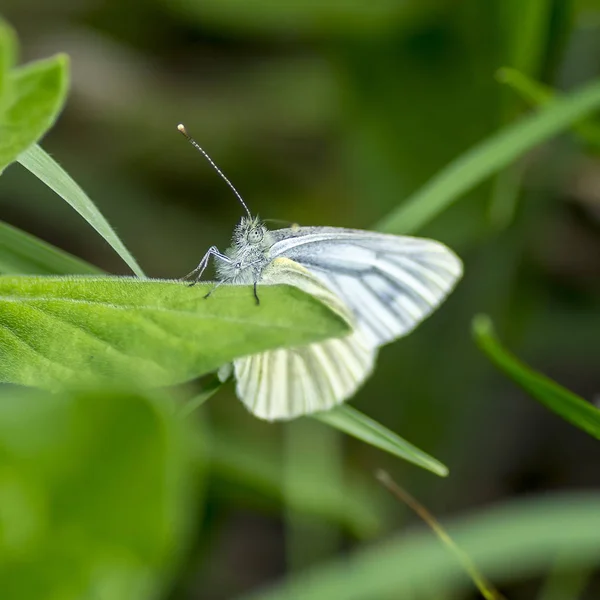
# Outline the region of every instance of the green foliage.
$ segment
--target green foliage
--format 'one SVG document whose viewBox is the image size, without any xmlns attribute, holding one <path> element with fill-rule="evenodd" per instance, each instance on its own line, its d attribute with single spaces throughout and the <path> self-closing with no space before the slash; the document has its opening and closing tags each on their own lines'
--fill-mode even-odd
<svg viewBox="0 0 600 600">
<path fill-rule="evenodd" d="M 261 307 L 256 306 L 251 288 L 239 286 L 224 287 L 210 299 L 203 298 L 212 284 L 202 284 L 191 288 L 180 282 L 100 277 L 6 277 L 0 277 L 0 294 L 2 298 L 0 345 L 2 354 L 0 381 L 52 388 L 92 381 L 142 383 L 146 386 L 165 386 L 185 381 L 213 370 L 234 358 L 277 347 L 303 344 L 345 334 L 349 327 L 342 319 L 314 298 L 294 287 L 265 285 L 261 291 Z"/>
<path fill-rule="evenodd" d="M 68 85 L 68 62 L 66 56 L 60 55 L 16 68 L 13 63 L 16 53 L 15 37 L 11 29 L 0 20 L 0 173 L 24 151 L 42 137 L 55 121 L 65 101 Z"/>
<path fill-rule="evenodd" d="M 508 86 L 518 94 L 524 100 L 535 107 L 550 104 L 556 96 L 556 92 L 551 88 L 538 82 L 516 69 L 508 68 L 501 68 L 497 74 L 497 79 Z M 573 131 L 584 141 L 592 146 L 600 147 L 600 125 L 590 117 L 577 120 L 572 127 Z"/>
<path fill-rule="evenodd" d="M 10 70 L 16 62 L 17 46 L 17 41 L 16 34 L 10 26 L 0 18 L 0 110 L 4 110 L 12 98 L 12 91 L 10 79 Z"/>
<path fill-rule="evenodd" d="M 77 119 L 67 119 L 52 151 L 70 168 L 86 169 L 123 227 L 139 233 L 139 256 L 159 273 L 173 273 L 208 245 L 226 237 L 219 224 L 231 221 L 216 190 L 196 204 L 198 163 L 172 159 L 165 124 L 192 114 L 203 143 L 257 195 L 260 213 L 313 223 L 363 225 L 394 209 L 380 227 L 398 233 L 419 231 L 468 191 L 476 192 L 431 226 L 434 236 L 456 245 L 467 266 L 466 277 L 444 309 L 414 335 L 382 352 L 380 371 L 358 401 L 380 402 L 376 409 L 453 464 L 453 478 L 441 482 L 427 478 L 440 503 L 474 497 L 496 475 L 486 453 L 467 445 L 487 423 L 474 420 L 486 390 L 466 324 L 476 310 L 510 311 L 511 323 L 530 317 L 535 290 L 546 299 L 550 287 L 533 278 L 524 286 L 519 275 L 524 246 L 544 243 L 541 222 L 555 218 L 547 202 L 529 202 L 524 161 L 502 171 L 550 136 L 571 128 L 580 135 L 600 101 L 599 84 L 556 98 L 549 67 L 561 27 L 566 34 L 572 2 L 507 0 L 486 5 L 470 0 L 457 9 L 445 2 L 270 2 L 157 0 L 142 24 L 135 3 L 110 3 L 70 15 L 77 26 L 81 65 L 91 58 L 109 85 L 81 79 L 74 109 L 94 127 L 107 128 L 106 138 L 82 153 Z M 214 376 L 200 394 L 167 415 L 156 401 L 135 394 L 106 392 L 52 396 L 6 392 L 0 399 L 0 552 L 10 560 L 0 568 L 0 595 L 18 598 L 154 598 L 164 590 L 165 576 L 185 537 L 177 521 L 188 516 L 179 479 L 164 464 L 183 465 L 185 458 L 175 451 L 162 461 L 151 442 L 162 435 L 181 442 L 186 417 L 223 387 Z M 220 289 L 211 302 L 200 299 L 208 287 L 187 288 L 178 282 L 101 278 L 12 278 L 0 278 L 0 366 L 11 381 L 48 386 L 124 379 L 153 386 L 188 380 L 244 353 L 321 339 L 345 331 L 345 325 L 314 301 L 284 288 L 263 289 L 259 311 L 248 288 Z M 218 486 L 233 486 L 226 508 L 246 509 L 238 490 L 247 486 L 288 514 L 295 511 L 361 537 L 378 532 L 386 514 L 364 473 L 371 455 L 352 445 L 324 457 L 336 434 L 305 419 L 290 426 L 314 425 L 332 437 L 324 444 L 300 432 L 297 461 L 280 451 L 280 428 L 255 421 L 239 406 L 212 402 L 208 424 L 205 407 L 195 415 L 210 432 L 210 459 Z M 598 496 L 514 506 L 460 522 L 451 535 L 489 577 L 510 579 L 538 573 L 558 552 L 561 568 L 587 570 L 598 558 Z M 458 564 L 430 535 L 409 534 L 274 590 L 264 598 L 446 597 L 466 584 Z M 23 128 L 23 151 L 13 157 L 63 198 L 101 235 L 140 278 L 144 274 L 103 216 L 72 178 L 35 142 L 51 122 L 51 60 L 16 70 L 16 39 L 10 27 L 0 26 L 0 154 L 6 141 L 4 115 L 20 102 L 13 125 Z M 497 344 L 488 321 L 475 321 L 477 342 L 507 376 L 564 418 L 598 437 L 598 411 L 584 400 L 524 366 Z M 0 224 L 0 272 L 7 274 L 88 274 L 100 271 L 20 231 Z M 577 312 L 567 278 L 557 283 L 574 304 L 535 310 L 539 348 L 552 348 L 568 367 L 562 342 L 570 340 L 573 365 L 595 357 L 589 310 Z M 345 406 L 315 419 L 442 476 L 448 468 L 356 410 Z M 1 181 L 19 224 L 31 208 L 32 226 L 73 248 L 82 240 L 39 201 L 11 170 Z M 220 75 L 207 85 L 204 77 L 189 78 L 189 69 L 148 77 L 148 61 L 159 71 L 167 50 L 186 61 L 187 37 L 211 44 L 207 65 Z M 520 69 L 507 84 L 540 110 L 511 126 L 522 107 L 510 90 L 497 87 L 491 75 L 501 63 Z M 489 240 L 488 188 L 475 186 L 499 172 L 495 221 L 516 226 Z M 545 165 L 543 198 L 557 206 L 574 187 Z M 559 82 L 594 77 L 592 52 L 588 55 Z M 311 555 L 320 556 L 324 540 L 308 528 L 297 537 Z M 583 163 L 582 147 L 573 145 L 560 156 L 561 165 Z M 419 186 L 454 156 L 459 156 L 403 205 L 397 200 Z M 201 469 L 205 460 L 204 435 L 196 431 L 196 460 Z M 409 392 L 396 406 L 387 400 L 399 383 Z M 172 181 L 192 180 L 190 199 Z M 173 598 L 197 593 L 182 581 Z M 301 463 L 290 492 L 284 475 Z M 113 59 L 120 72 L 113 80 L 105 69 Z M 257 57 L 247 49 L 267 35 Z M 211 512 L 222 510 L 219 496 L 210 498 Z M 297 155 L 276 157 L 272 149 L 281 147 Z M 587 283 L 578 281 L 577 295 L 585 296 Z M 42 500 L 41 487 L 60 502 Z M 144 409 L 159 415 L 153 428 Z M 47 117 L 34 111 L 39 96 Z M 527 268 L 542 269 L 529 255 Z M 200 218 L 191 212 L 210 205 Z M 512 471 L 521 468 L 516 450 Z M 544 264 L 544 280 L 555 276 Z M 523 211 L 513 210 L 522 196 Z"/>
<path fill-rule="evenodd" d="M 40 147 L 36 145 L 32 145 L 18 157 L 19 162 L 60 196 L 76 210 L 110 245 L 138 277 L 144 277 L 143 271 L 112 228 L 95 205 L 80 187 L 57 162 Z"/>
<path fill-rule="evenodd" d="M 349 469 L 343 480 L 321 476 L 318 470 L 294 470 L 291 476 L 295 479 L 293 504 L 295 510 L 303 515 L 315 517 L 336 524 L 356 537 L 369 537 L 382 529 L 381 497 L 373 487 L 372 480 L 358 469 Z M 249 488 L 257 493 L 261 505 L 274 500 L 282 507 L 287 503 L 290 492 L 286 475 L 287 463 L 278 444 L 256 439 L 244 432 L 236 432 L 226 427 L 215 425 L 212 430 L 209 444 L 211 469 L 219 480 L 227 483 L 235 482 L 235 493 L 240 494 L 242 489 Z M 325 457 L 316 456 L 321 465 Z M 297 426 L 299 422 L 292 422 L 290 426 Z"/>
<path fill-rule="evenodd" d="M 0 553 L 0 588 L 6 600 L 38 600 L 42 598 L 109 598 L 113 600 L 144 600 L 165 588 L 180 557 L 191 521 L 189 512 L 190 494 L 196 486 L 187 458 L 188 433 L 160 400 L 128 392 L 85 392 L 55 395 L 19 390 L 2 390 L 0 397 Z"/>
<path fill-rule="evenodd" d="M 0 222 L 0 273 L 5 275 L 16 274 L 34 274 L 41 275 L 64 274 L 100 274 L 101 270 L 86 262 L 5 223 Z"/>
<path fill-rule="evenodd" d="M 315 414 L 314 418 L 354 437 L 441 476 L 445 476 L 449 473 L 446 466 L 417 448 L 399 436 L 370 418 L 348 405 L 341 405 L 328 412 Z"/>
<path fill-rule="evenodd" d="M 169 9 L 179 11 L 203 24 L 212 23 L 226 28 L 239 29 L 246 32 L 279 34 L 283 28 L 296 32 L 300 30 L 309 34 L 331 35 L 332 29 L 343 34 L 353 33 L 363 36 L 374 31 L 388 30 L 416 13 L 428 12 L 434 4 L 429 0 L 422 0 L 424 7 L 419 9 L 408 3 L 400 3 L 395 0 L 373 0 L 367 3 L 360 0 L 330 0 L 326 3 L 315 0 L 289 0 L 285 2 L 276 2 L 272 0 L 258 0 L 250 4 L 242 0 L 168 0 L 164 3 Z"/>
<path fill-rule="evenodd" d="M 550 379 L 536 372 L 522 363 L 502 347 L 495 337 L 491 320 L 487 316 L 479 315 L 473 321 L 473 332 L 478 345 L 492 363 L 535 399 L 567 421 L 600 440 L 600 411 L 588 402 Z"/>
<path fill-rule="evenodd" d="M 568 565 L 593 565 L 600 559 L 600 538 L 597 534 L 600 524 L 600 495 L 591 493 L 587 495 L 558 497 L 513 502 L 449 524 L 447 528 L 454 541 L 492 581 L 502 580 L 507 581 L 537 573 L 551 563 L 557 555 L 564 556 Z M 243 597 L 249 600 L 290 600 L 300 598 L 315 600 L 368 600 L 381 597 L 415 598 L 421 596 L 439 598 L 468 586 L 467 576 L 454 554 L 449 552 L 430 532 L 407 534 L 376 547 L 358 552 L 343 560 L 311 571 L 310 576 L 292 578 L 268 591 Z"/>
<path fill-rule="evenodd" d="M 392 233 L 412 233 L 419 229 L 468 191 L 494 173 L 507 166 L 532 148 L 564 130 L 593 111 L 600 108 L 600 81 L 596 81 L 574 92 L 554 101 L 550 106 L 545 107 L 535 114 L 507 127 L 474 147 L 469 151 L 456 159 L 431 179 L 423 188 L 406 200 L 395 210 L 378 224 L 379 229 Z"/>
</svg>

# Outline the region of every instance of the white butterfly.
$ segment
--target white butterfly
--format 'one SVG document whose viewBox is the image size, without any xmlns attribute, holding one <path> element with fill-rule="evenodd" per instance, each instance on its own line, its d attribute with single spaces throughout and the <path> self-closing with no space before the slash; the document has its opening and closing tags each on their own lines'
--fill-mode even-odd
<svg viewBox="0 0 600 600">
<path fill-rule="evenodd" d="M 351 397 L 372 371 L 379 347 L 409 333 L 439 305 L 451 291 L 462 274 L 462 264 L 459 258 L 443 244 L 432 240 L 331 227 L 294 227 L 271 231 L 256 217 L 252 217 L 240 195 L 206 154 L 180 125 L 179 129 L 208 159 L 233 190 L 247 212 L 235 229 L 231 247 L 223 253 L 212 246 L 189 276 L 199 280 L 211 257 L 215 258 L 219 282 L 215 288 L 222 284 L 253 284 L 255 296 L 258 304 L 257 284 L 292 284 L 316 296 L 346 319 L 353 327 L 353 332 L 346 337 L 295 348 L 274 350 L 238 359 L 233 362 L 238 396 L 253 414 L 267 420 L 290 419 L 301 415 L 327 410 Z"/>
</svg>

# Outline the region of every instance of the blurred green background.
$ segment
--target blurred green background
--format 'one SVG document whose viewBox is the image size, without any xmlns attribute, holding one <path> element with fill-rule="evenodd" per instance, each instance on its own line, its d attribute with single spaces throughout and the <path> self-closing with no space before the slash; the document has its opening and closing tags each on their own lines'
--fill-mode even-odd
<svg viewBox="0 0 600 600">
<path fill-rule="evenodd" d="M 150 276 L 174 278 L 190 272 L 210 245 L 225 247 L 242 210 L 227 187 L 175 130 L 181 121 L 238 188 L 255 214 L 304 224 L 370 228 L 456 156 L 527 111 L 530 105 L 495 78 L 498 68 L 511 66 L 558 90 L 567 90 L 600 75 L 600 3 L 593 0 L 326 0 L 128 0 L 2 0 L 2 14 L 19 31 L 24 61 L 65 50 L 72 60 L 72 90 L 65 112 L 42 144 L 88 192 Z M 600 486 L 598 442 L 533 402 L 494 369 L 471 341 L 470 322 L 476 312 L 491 314 L 505 343 L 527 362 L 585 398 L 600 401 L 600 146 L 566 135 L 543 146 L 474 191 L 417 233 L 447 242 L 465 261 L 465 277 L 447 303 L 412 335 L 382 350 L 377 371 L 352 404 L 449 465 L 451 476 L 443 480 L 307 420 L 283 426 L 262 423 L 247 414 L 229 386 L 213 398 L 198 417 L 211 433 L 211 474 L 189 554 L 175 577 L 171 598 L 218 600 L 232 597 L 367 541 L 372 544 L 414 517 L 384 493 L 370 476 L 374 468 L 385 467 L 441 518 L 525 494 Z M 0 187 L 1 218 L 113 273 L 128 273 L 119 258 L 68 206 L 17 164 L 6 171 Z M 532 580 L 506 590 L 512 599 L 531 598 L 540 582 Z M 600 598 L 600 587 L 590 584 L 586 598 Z"/>
</svg>

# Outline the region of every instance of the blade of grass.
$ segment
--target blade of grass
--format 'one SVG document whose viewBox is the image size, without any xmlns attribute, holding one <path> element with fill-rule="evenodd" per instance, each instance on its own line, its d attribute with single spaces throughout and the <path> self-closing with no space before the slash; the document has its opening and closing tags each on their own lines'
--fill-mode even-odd
<svg viewBox="0 0 600 600">
<path fill-rule="evenodd" d="M 18 229 L 0 221 L 0 274 L 16 274 L 63 275 L 72 274 L 101 274 L 102 270 L 39 239 Z"/>
<path fill-rule="evenodd" d="M 384 231 L 398 234 L 414 232 L 431 220 L 465 193 L 536 146 L 559 133 L 600 107 L 600 79 L 558 99 L 536 113 L 504 128 L 496 134 L 480 143 L 452 162 L 438 173 L 423 187 L 379 223 L 378 228 Z"/>
<path fill-rule="evenodd" d="M 18 47 L 16 34 L 10 25 L 0 17 L 0 112 L 5 106 L 9 105 L 12 99 L 12 88 L 11 79 L 9 74 L 11 69 L 16 62 L 17 50 Z"/>
<path fill-rule="evenodd" d="M 221 382 L 216 376 L 213 376 L 210 381 L 199 394 L 190 399 L 182 406 L 180 408 L 178 412 L 179 417 L 184 418 L 188 417 L 191 413 L 195 411 L 219 391 L 223 384 Z"/>
<path fill-rule="evenodd" d="M 109 224 L 92 201 L 79 186 L 57 162 L 38 145 L 33 145 L 17 157 L 20 163 L 60 196 L 76 210 L 110 245 L 139 278 L 145 277 L 144 273 L 141 268 Z"/>
<path fill-rule="evenodd" d="M 344 464 L 341 443 L 341 434 L 333 428 L 325 427 L 311 419 L 298 419 L 285 425 L 282 453 L 283 457 L 283 483 L 285 508 L 284 515 L 286 573 L 300 572 L 336 555 L 341 546 L 341 530 L 334 523 L 303 513 L 301 501 L 306 497 L 306 485 L 310 482 L 314 488 L 313 497 L 315 502 L 328 501 L 324 498 L 328 487 L 335 488 L 338 494 L 343 497 L 350 491 L 344 482 Z"/>
<path fill-rule="evenodd" d="M 247 430 L 241 431 L 214 423 L 211 429 L 210 449 L 211 470 L 221 483 L 235 482 L 237 494 L 241 493 L 239 488 L 252 490 L 254 499 L 259 507 L 271 510 L 273 500 L 282 505 L 286 500 L 286 485 L 283 477 L 284 457 L 276 440 L 263 436 L 258 438 Z M 298 481 L 294 501 L 294 508 L 305 515 L 341 525 L 348 534 L 360 538 L 371 538 L 382 531 L 385 513 L 383 499 L 379 492 L 360 470 L 345 472 L 344 488 L 338 487 L 337 482 L 302 470 L 297 476 L 303 480 Z"/>
<path fill-rule="evenodd" d="M 474 318 L 472 326 L 476 343 L 494 365 L 535 399 L 567 421 L 600 440 L 600 411 L 582 398 L 525 365 L 502 347 L 495 337 L 491 320 L 485 315 L 479 315 Z"/>
<path fill-rule="evenodd" d="M 527 73 L 538 75 L 542 70 L 544 56 L 548 41 L 552 12 L 552 0 L 532 0 L 524 4 L 519 0 L 507 0 L 501 5 L 499 24 L 504 34 L 504 62 Z M 506 228 L 513 219 L 517 208 L 525 165 L 517 160 L 514 164 L 500 171 L 494 180 L 489 207 L 490 223 L 497 229 Z M 500 117 L 499 124 L 503 126 L 514 121 L 521 111 L 522 106 L 518 99 L 506 89 L 500 89 Z"/>
<path fill-rule="evenodd" d="M 496 77 L 498 81 L 509 86 L 515 92 L 531 105 L 536 107 L 543 106 L 550 104 L 557 95 L 555 90 L 536 81 L 516 69 L 508 68 L 502 68 L 497 72 Z M 600 125 L 589 117 L 580 120 L 573 124 L 572 129 L 583 141 L 596 146 L 600 145 Z"/>
<path fill-rule="evenodd" d="M 330 411 L 315 414 L 310 416 L 358 439 L 441 476 L 448 476 L 448 468 L 441 463 L 380 424 L 348 405 L 342 405 Z"/>
<path fill-rule="evenodd" d="M 458 560 L 482 595 L 487 600 L 506 600 L 486 579 L 480 572 L 472 560 L 453 540 L 448 534 L 437 519 L 418 501 L 395 482 L 387 472 L 380 470 L 376 473 L 376 478 L 397 498 L 411 508 L 434 532 L 442 542 Z"/>
<path fill-rule="evenodd" d="M 563 600 L 567 598 L 572 599 L 581 598 L 584 591 L 592 575 L 592 570 L 589 566 L 577 568 L 569 567 L 563 568 L 563 559 L 559 557 L 549 575 L 546 579 L 536 600 Z"/>
<path fill-rule="evenodd" d="M 600 494 L 589 493 L 537 498 L 514 501 L 448 524 L 447 528 L 456 544 L 477 562 L 478 567 L 495 581 L 530 577 L 546 568 L 559 553 L 568 558 L 568 566 L 586 567 L 600 562 Z M 245 600 L 295 600 L 299 598 L 314 600 L 369 600 L 380 597 L 415 598 L 431 589 L 431 584 L 446 592 L 463 590 L 467 582 L 465 574 L 452 555 L 427 531 L 406 533 L 399 538 L 362 550 L 326 565 L 313 569 L 307 574 L 289 578 L 268 590 L 244 596 Z"/>
</svg>

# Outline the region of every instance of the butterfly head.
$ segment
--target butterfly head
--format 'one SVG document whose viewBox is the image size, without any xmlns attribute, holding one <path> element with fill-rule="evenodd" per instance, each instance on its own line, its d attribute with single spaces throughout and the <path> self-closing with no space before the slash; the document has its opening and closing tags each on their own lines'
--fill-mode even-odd
<svg viewBox="0 0 600 600">
<path fill-rule="evenodd" d="M 238 247 L 258 247 L 264 244 L 270 245 L 268 241 L 269 233 L 267 228 L 258 217 L 242 217 L 234 232 L 234 244 Z"/>
</svg>

